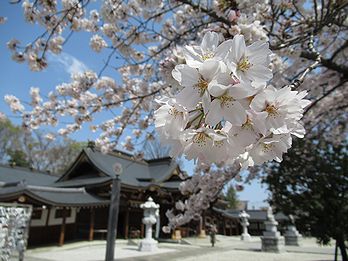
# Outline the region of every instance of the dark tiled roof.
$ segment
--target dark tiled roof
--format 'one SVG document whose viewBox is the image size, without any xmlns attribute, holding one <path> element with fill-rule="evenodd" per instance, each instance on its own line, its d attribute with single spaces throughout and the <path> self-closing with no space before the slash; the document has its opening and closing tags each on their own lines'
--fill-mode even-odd
<svg viewBox="0 0 348 261">
<path fill-rule="evenodd" d="M 113 178 L 107 177 L 92 177 L 94 178 L 82 179 L 75 179 L 57 182 L 58 183 L 53 184 L 54 187 L 87 187 L 93 185 L 93 186 L 107 183 L 111 183 L 112 179 Z"/>
<path fill-rule="evenodd" d="M 266 221 L 267 214 L 267 210 L 245 210 L 250 216 L 249 220 L 252 221 L 259 221 L 261 222 Z M 216 208 L 212 208 L 216 211 L 227 217 L 233 218 L 235 219 L 239 219 L 240 210 L 231 210 L 233 209 L 224 210 Z M 281 221 L 288 220 L 288 217 L 286 216 L 281 212 L 275 214 L 275 218 L 277 221 Z"/>
<path fill-rule="evenodd" d="M 20 167 L 12 167 L 8 166 L 0 165 L 0 183 L 8 183 L 21 181 L 25 181 L 26 184 L 31 185 L 40 185 L 38 186 L 50 185 L 54 183 L 58 178 L 45 173 Z"/>
<path fill-rule="evenodd" d="M 110 182 L 115 177 L 115 173 L 113 167 L 116 162 L 121 164 L 123 168 L 123 172 L 120 178 L 123 186 L 142 188 L 147 188 L 152 186 L 156 186 L 173 190 L 177 190 L 181 180 L 170 180 L 172 174 L 178 167 L 177 163 L 169 158 L 165 158 L 153 160 L 134 160 L 131 155 L 120 152 L 114 152 L 107 154 L 102 154 L 99 150 L 88 147 L 82 150 L 80 154 L 64 175 L 58 178 L 47 174 L 25 168 L 4 166 L 0 166 L 0 187 L 2 183 L 15 183 L 21 182 L 27 185 L 54 187 L 62 187 L 73 188 L 103 185 Z M 78 168 L 79 164 L 84 160 L 92 166 L 82 170 Z M 75 175 L 69 175 L 75 172 Z"/>
<path fill-rule="evenodd" d="M 72 181 L 69 177 L 69 174 L 73 172 L 77 166 L 78 162 L 75 162 L 62 177 L 57 180 L 55 186 L 66 186 L 70 187 L 81 184 L 86 184 L 83 182 L 103 182 L 109 178 L 115 177 L 115 173 L 113 167 L 116 162 L 122 164 L 123 172 L 120 177 L 122 184 L 134 187 L 141 187 L 145 188 L 154 185 L 169 188 L 178 188 L 180 182 L 165 182 L 177 167 L 177 163 L 169 158 L 166 158 L 154 160 L 134 160 L 130 155 L 119 152 L 113 152 L 108 154 L 104 154 L 97 150 L 98 149 L 85 148 L 78 158 L 87 157 L 88 161 L 98 170 L 101 172 L 102 176 L 93 178 L 85 179 L 76 177 Z"/>
<path fill-rule="evenodd" d="M 109 200 L 105 200 L 99 197 L 97 197 L 88 193 L 82 188 L 58 188 L 35 186 L 26 185 L 20 184 L 15 185 L 17 186 L 9 186 L 1 187 L 0 192 L 0 201 L 8 201 L 13 199 L 17 199 L 19 196 L 24 195 L 30 198 L 43 204 L 54 206 L 100 206 L 109 204 Z"/>
</svg>

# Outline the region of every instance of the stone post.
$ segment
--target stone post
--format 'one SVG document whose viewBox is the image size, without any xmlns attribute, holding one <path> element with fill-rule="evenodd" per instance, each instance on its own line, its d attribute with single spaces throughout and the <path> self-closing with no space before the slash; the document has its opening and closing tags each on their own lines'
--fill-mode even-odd
<svg viewBox="0 0 348 261">
<path fill-rule="evenodd" d="M 159 205 L 154 203 L 153 199 L 150 196 L 147 201 L 139 206 L 143 209 L 144 209 L 144 217 L 142 220 L 146 227 L 145 235 L 145 239 L 142 240 L 140 244 L 139 249 L 141 251 L 153 251 L 157 250 L 157 246 L 158 242 L 152 238 L 152 227 L 156 222 L 157 220 L 156 213 L 158 213 Z"/>
<path fill-rule="evenodd" d="M 272 208 L 270 206 L 267 211 L 267 220 L 264 222 L 266 230 L 263 232 L 263 236 L 261 236 L 262 244 L 262 251 L 267 252 L 280 252 L 283 250 L 284 242 L 284 237 L 281 236 L 279 231 L 277 231 L 277 228 L 278 222 L 276 221 L 272 212 Z"/>
<path fill-rule="evenodd" d="M 302 236 L 297 230 L 295 224 L 294 219 L 292 215 L 289 215 L 290 223 L 287 227 L 287 229 L 285 233 L 284 232 L 285 241 L 285 245 L 296 246 L 300 246 L 300 242 L 302 238 Z"/>
<path fill-rule="evenodd" d="M 242 224 L 243 230 L 241 237 L 241 240 L 246 241 L 250 241 L 251 239 L 251 237 L 249 233 L 248 232 L 248 228 L 247 228 L 249 225 L 248 219 L 250 218 L 250 215 L 248 214 L 243 210 L 239 215 L 241 226 Z"/>
</svg>

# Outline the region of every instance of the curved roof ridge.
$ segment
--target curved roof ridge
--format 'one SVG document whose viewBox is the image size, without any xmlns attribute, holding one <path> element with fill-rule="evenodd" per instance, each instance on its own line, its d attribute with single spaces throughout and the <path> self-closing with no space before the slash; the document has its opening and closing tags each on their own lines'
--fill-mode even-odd
<svg viewBox="0 0 348 261">
<path fill-rule="evenodd" d="M 26 188 L 36 190 L 34 191 L 51 192 L 61 192 L 66 193 L 64 192 L 75 193 L 79 193 L 81 192 L 86 193 L 86 192 L 85 188 L 63 188 L 51 187 L 47 187 L 31 185 L 27 185 Z"/>
<path fill-rule="evenodd" d="M 1 167 L 9 169 L 15 169 L 20 171 L 29 172 L 33 174 L 39 174 L 54 177 L 58 178 L 58 176 L 54 175 L 50 175 L 50 172 L 39 170 L 31 167 L 13 166 L 6 164 L 1 164 L 0 162 L 0 169 Z"/>
</svg>

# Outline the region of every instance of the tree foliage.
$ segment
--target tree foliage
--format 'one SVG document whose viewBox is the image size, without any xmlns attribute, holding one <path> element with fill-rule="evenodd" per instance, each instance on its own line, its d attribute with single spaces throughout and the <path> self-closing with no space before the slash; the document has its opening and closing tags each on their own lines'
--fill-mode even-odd
<svg viewBox="0 0 348 261">
<path fill-rule="evenodd" d="M 327 244 L 332 237 L 336 240 L 344 256 L 346 257 L 344 242 L 348 237 L 348 141 L 338 144 L 333 144 L 323 139 L 321 140 L 298 140 L 293 148 L 284 158 L 283 163 L 270 166 L 269 172 L 264 178 L 264 182 L 267 183 L 272 194 L 270 202 L 273 206 L 287 214 L 294 214 L 297 218 L 297 225 L 301 231 L 308 231 L 322 243 Z"/>
<path fill-rule="evenodd" d="M 238 197 L 234 185 L 230 184 L 227 188 L 225 193 L 224 195 L 225 199 L 228 203 L 228 207 L 232 209 L 236 209 L 238 205 Z"/>
<path fill-rule="evenodd" d="M 0 121 L 0 162 L 4 164 L 8 163 L 13 164 L 13 162 L 16 166 L 29 167 L 43 171 L 48 171 L 54 174 L 58 174 L 64 171 L 79 153 L 83 147 L 85 143 L 76 142 L 68 138 L 54 140 L 50 139 L 50 135 L 40 131 L 35 130 L 31 132 L 26 131 L 13 124 L 8 120 Z"/>
</svg>

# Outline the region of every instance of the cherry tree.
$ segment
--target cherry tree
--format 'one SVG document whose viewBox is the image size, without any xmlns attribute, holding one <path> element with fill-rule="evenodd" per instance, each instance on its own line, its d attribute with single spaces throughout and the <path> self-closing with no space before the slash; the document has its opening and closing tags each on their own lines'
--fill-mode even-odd
<svg viewBox="0 0 348 261">
<path fill-rule="evenodd" d="M 347 1 L 294 0 L 290 1 L 267 0 L 247 1 L 241 0 L 183 1 L 133 0 L 126 1 L 108 0 L 101 1 L 97 9 L 92 9 L 90 0 L 47 0 L 33 1 L 26 0 L 11 2 L 21 5 L 27 22 L 40 25 L 44 32 L 29 43 L 20 43 L 20 37 L 9 40 L 8 45 L 13 60 L 20 63 L 27 63 L 32 71 L 43 71 L 48 65 L 47 56 L 49 52 L 59 55 L 70 40 L 71 35 L 81 32 L 90 32 L 90 49 L 97 53 L 108 51 L 104 66 L 98 71 L 88 71 L 71 75 L 71 81 L 55 86 L 45 99 L 38 88 L 30 88 L 30 104 L 25 104 L 11 94 L 4 97 L 14 113 L 21 115 L 24 129 L 33 129 L 46 125 L 56 127 L 59 123 L 58 135 L 66 136 L 78 131 L 91 122 L 91 130 L 100 133 L 95 143 L 104 153 L 120 145 L 141 158 L 141 150 L 137 144 L 154 138 L 156 131 L 165 145 L 170 144 L 172 157 L 183 155 L 197 161 L 197 170 L 192 178 L 183 182 L 181 188 L 183 193 L 189 195 L 187 202 L 178 202 L 175 210 L 166 213 L 170 220 L 167 231 L 196 217 L 219 193 L 222 187 L 233 178 L 238 178 L 240 169 L 259 165 L 271 160 L 281 161 L 283 154 L 291 147 L 292 136 L 303 137 L 307 128 L 307 135 L 324 135 L 338 142 L 346 137 L 348 68 L 347 61 Z M 114 112 L 113 116 L 104 122 L 93 124 L 103 110 Z M 115 75 L 106 75 L 106 68 L 114 68 Z M 133 136 L 125 136 L 126 129 L 133 129 Z M 0 23 L 6 23 L 6 18 L 1 18 Z M 304 114 L 303 123 L 299 122 Z"/>
</svg>

